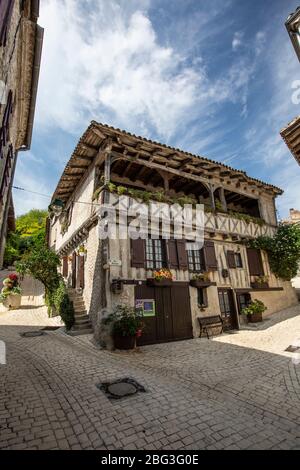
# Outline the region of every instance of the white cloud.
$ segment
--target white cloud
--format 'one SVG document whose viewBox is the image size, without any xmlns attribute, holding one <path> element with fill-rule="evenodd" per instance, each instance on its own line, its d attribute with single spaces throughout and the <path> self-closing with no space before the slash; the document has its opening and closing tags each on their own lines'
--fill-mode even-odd
<svg viewBox="0 0 300 470">
<path fill-rule="evenodd" d="M 197 98 L 197 90 L 202 78 L 201 73 L 183 65 L 182 59 L 172 48 L 160 46 L 152 25 L 145 12 L 148 2 L 131 2 L 131 8 L 123 2 L 100 0 L 93 6 L 93 15 L 80 16 L 80 3 L 69 0 L 47 0 L 42 5 L 40 22 L 45 28 L 45 37 L 41 78 L 39 88 L 39 102 L 37 120 L 44 126 L 56 126 L 75 133 L 87 121 L 87 117 L 102 120 L 110 119 L 123 126 L 138 129 L 142 121 L 144 130 L 152 127 L 160 134 L 166 136 L 173 132 L 187 108 L 192 106 Z M 133 4 L 140 7 L 134 11 Z"/>
<path fill-rule="evenodd" d="M 243 44 L 243 40 L 244 34 L 243 32 L 235 32 L 233 37 L 232 44 L 232 49 L 233 51 L 237 51 Z"/>
<path fill-rule="evenodd" d="M 82 2 L 70 0 L 46 0 L 42 3 L 40 23 L 45 27 L 45 35 L 37 114 L 37 123 L 45 129 L 55 126 L 78 135 L 91 118 L 149 136 L 156 134 L 167 142 L 183 122 L 187 123 L 197 116 L 201 118 L 214 112 L 214 105 L 227 101 L 242 104 L 242 114 L 246 111 L 247 87 L 252 74 L 248 64 L 241 61 L 229 68 L 221 78 L 212 80 L 207 74 L 206 66 L 200 54 L 187 65 L 186 57 L 171 47 L 160 44 L 152 24 L 147 14 L 150 2 L 144 1 L 123 2 L 119 0 L 108 0 L 86 1 L 92 8 L 92 14 L 81 14 Z"/>
</svg>

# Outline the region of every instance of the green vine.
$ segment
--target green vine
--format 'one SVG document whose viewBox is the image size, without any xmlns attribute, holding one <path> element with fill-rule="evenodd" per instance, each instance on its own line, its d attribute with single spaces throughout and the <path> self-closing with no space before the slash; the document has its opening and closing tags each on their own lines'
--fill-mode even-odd
<svg viewBox="0 0 300 470">
<path fill-rule="evenodd" d="M 253 248 L 261 249 L 267 252 L 271 271 L 275 274 L 275 276 L 284 280 L 289 281 L 297 275 L 300 258 L 300 227 L 297 225 L 292 225 L 280 224 L 274 237 L 259 237 L 256 239 L 249 242 L 249 246 Z"/>
</svg>

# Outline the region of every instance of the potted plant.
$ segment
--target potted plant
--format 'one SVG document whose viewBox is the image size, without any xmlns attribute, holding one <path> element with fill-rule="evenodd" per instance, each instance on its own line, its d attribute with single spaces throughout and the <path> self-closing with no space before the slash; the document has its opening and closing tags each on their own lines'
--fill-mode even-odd
<svg viewBox="0 0 300 470">
<path fill-rule="evenodd" d="M 249 305 L 242 310 L 242 314 L 246 315 L 250 323 L 262 322 L 262 314 L 267 308 L 261 300 L 255 299 L 249 303 Z"/>
<path fill-rule="evenodd" d="M 251 282 L 252 289 L 253 288 L 267 288 L 269 287 L 268 282 L 269 279 L 268 276 L 266 276 L 260 275 L 262 276 L 257 276 L 253 282 Z"/>
<path fill-rule="evenodd" d="M 166 268 L 161 268 L 160 270 L 154 271 L 153 276 L 154 277 L 147 280 L 149 285 L 153 286 L 157 286 L 164 287 L 171 286 L 173 281 L 173 276 L 170 270 Z"/>
<path fill-rule="evenodd" d="M 21 304 L 21 289 L 19 283 L 19 279 L 17 274 L 10 274 L 3 282 L 3 287 L 0 296 L 0 302 L 8 308 L 15 309 L 19 308 Z"/>
<path fill-rule="evenodd" d="M 118 305 L 115 309 L 103 322 L 105 324 L 112 324 L 111 332 L 113 337 L 115 349 L 126 350 L 134 349 L 136 344 L 136 338 L 141 336 L 144 326 L 141 313 L 138 312 L 134 307 L 130 307 L 123 305 Z"/>
<path fill-rule="evenodd" d="M 211 284 L 210 277 L 209 279 L 209 274 L 206 272 L 202 272 L 204 273 L 194 274 L 191 280 L 190 281 L 190 285 L 193 287 L 197 288 L 206 287 Z"/>
</svg>

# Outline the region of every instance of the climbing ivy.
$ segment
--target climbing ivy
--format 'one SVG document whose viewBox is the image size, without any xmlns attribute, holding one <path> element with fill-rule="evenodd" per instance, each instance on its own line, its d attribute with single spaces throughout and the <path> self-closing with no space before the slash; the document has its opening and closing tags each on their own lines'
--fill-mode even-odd
<svg viewBox="0 0 300 470">
<path fill-rule="evenodd" d="M 300 226 L 295 224 L 294 225 L 280 224 L 274 237 L 269 237 L 263 236 L 251 241 L 249 245 L 253 248 L 261 249 L 267 252 L 269 260 L 270 267 L 275 276 L 288 281 L 295 277 L 297 275 L 300 258 Z"/>
</svg>

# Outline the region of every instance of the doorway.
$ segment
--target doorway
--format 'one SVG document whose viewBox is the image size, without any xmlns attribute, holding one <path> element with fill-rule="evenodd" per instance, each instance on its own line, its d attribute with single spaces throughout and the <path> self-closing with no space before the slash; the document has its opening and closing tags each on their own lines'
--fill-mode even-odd
<svg viewBox="0 0 300 470">
<path fill-rule="evenodd" d="M 142 335 L 137 342 L 138 345 L 152 344 L 185 339 L 190 339 L 193 337 L 189 288 L 186 283 L 175 283 L 170 287 L 155 287 L 144 285 L 136 286 L 135 293 L 136 300 L 148 299 L 149 300 L 154 300 L 155 304 L 155 315 L 144 318 L 145 328 Z"/>
<path fill-rule="evenodd" d="M 233 291 L 230 289 L 218 289 L 218 294 L 221 313 L 222 321 L 223 319 L 224 331 L 229 330 L 238 329 L 238 325 L 236 311 L 234 302 Z"/>
</svg>

